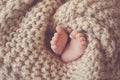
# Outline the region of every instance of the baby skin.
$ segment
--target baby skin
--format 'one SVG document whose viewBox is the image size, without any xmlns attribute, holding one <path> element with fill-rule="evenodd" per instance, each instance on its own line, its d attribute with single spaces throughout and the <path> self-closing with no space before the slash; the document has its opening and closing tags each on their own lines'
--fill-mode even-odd
<svg viewBox="0 0 120 80">
<path fill-rule="evenodd" d="M 84 34 L 79 32 L 75 30 L 70 33 L 70 35 L 67 34 L 63 27 L 59 25 L 59 26 L 56 27 L 56 32 L 54 33 L 54 37 L 53 35 L 51 42 L 50 40 L 51 45 L 51 49 L 52 49 L 54 53 L 61 56 L 61 60 L 64 62 L 70 62 L 77 59 L 82 55 L 83 55 L 83 54 L 85 51 L 87 44 L 87 42 Z M 69 36 L 70 38 L 70 42 L 68 42 Z"/>
</svg>

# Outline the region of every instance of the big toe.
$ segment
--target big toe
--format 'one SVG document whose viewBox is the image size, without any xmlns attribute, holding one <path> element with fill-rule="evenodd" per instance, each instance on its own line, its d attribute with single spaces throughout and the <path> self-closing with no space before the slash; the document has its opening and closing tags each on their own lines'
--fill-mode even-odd
<svg viewBox="0 0 120 80">
<path fill-rule="evenodd" d="M 77 32 L 79 31 L 75 30 L 71 32 L 70 37 L 71 39 L 75 39 L 77 34 L 79 33 Z"/>
<path fill-rule="evenodd" d="M 64 31 L 64 29 L 62 25 L 59 25 L 56 27 L 56 31 L 59 33 L 60 33 Z"/>
</svg>

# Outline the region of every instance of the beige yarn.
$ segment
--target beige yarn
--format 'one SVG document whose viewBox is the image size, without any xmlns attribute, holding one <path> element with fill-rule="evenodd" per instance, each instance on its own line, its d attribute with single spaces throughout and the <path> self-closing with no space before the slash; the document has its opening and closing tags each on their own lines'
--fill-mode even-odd
<svg viewBox="0 0 120 80">
<path fill-rule="evenodd" d="M 120 38 L 120 1 L 118 0 L 0 0 L 0 80 L 120 80 Z M 82 57 L 77 60 L 70 63 L 63 63 L 45 47 L 49 46 L 44 44 L 48 36 L 45 36 L 45 33 L 48 28 L 50 28 L 49 24 L 53 25 L 53 29 L 56 25 L 61 23 L 64 24 L 67 31 L 70 32 L 75 29 L 82 31 L 87 35 L 88 42 L 88 46 L 85 53 Z"/>
</svg>

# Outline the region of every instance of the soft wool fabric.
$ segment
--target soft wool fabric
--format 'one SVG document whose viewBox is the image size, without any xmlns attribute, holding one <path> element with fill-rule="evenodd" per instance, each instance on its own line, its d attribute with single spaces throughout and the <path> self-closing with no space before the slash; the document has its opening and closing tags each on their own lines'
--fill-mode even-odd
<svg viewBox="0 0 120 80">
<path fill-rule="evenodd" d="M 0 3 L 0 80 L 120 80 L 120 24 L 120 0 L 1 0 Z M 51 41 L 46 39 L 50 36 L 44 34 L 48 32 L 45 32 L 52 26 L 48 26 L 49 24 L 53 26 L 52 30 L 59 24 L 63 24 L 68 33 L 74 30 L 78 30 L 85 33 L 88 41 L 88 45 L 84 55 L 80 58 L 72 62 L 68 63 L 64 63 L 50 51 L 46 47 L 48 46 L 45 41 Z"/>
</svg>

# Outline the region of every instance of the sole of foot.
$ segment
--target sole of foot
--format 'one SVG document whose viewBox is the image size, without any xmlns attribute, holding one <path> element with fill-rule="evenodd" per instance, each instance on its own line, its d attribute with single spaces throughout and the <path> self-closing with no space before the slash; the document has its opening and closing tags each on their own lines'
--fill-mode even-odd
<svg viewBox="0 0 120 80">
<path fill-rule="evenodd" d="M 54 33 L 54 37 L 53 35 L 51 42 L 50 40 L 51 48 L 55 54 L 60 55 L 61 55 L 66 45 L 68 39 L 68 35 L 62 26 L 61 27 L 60 25 L 56 27 L 56 33 Z"/>
<path fill-rule="evenodd" d="M 85 51 L 87 44 L 86 38 L 85 38 L 84 34 L 80 33 L 77 31 L 73 31 L 70 35 L 71 40 L 70 43 L 69 42 L 63 53 L 61 57 L 62 61 L 65 62 L 70 62 L 79 58 Z"/>
</svg>

